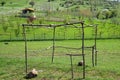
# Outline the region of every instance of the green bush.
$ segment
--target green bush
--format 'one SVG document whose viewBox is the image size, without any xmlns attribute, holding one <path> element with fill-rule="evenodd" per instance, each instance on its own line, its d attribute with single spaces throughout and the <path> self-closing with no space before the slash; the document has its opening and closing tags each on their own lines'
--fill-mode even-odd
<svg viewBox="0 0 120 80">
<path fill-rule="evenodd" d="M 117 11 L 115 10 L 111 10 L 105 9 L 101 11 L 99 11 L 96 15 L 96 17 L 99 19 L 105 19 L 112 18 L 117 16 Z"/>
</svg>

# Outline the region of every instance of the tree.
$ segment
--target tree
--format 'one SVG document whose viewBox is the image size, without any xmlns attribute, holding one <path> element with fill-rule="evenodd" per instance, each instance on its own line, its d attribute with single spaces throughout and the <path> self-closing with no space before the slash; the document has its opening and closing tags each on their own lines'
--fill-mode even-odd
<svg viewBox="0 0 120 80">
<path fill-rule="evenodd" d="M 30 1 L 29 4 L 30 5 L 33 7 L 35 4 L 35 2 L 34 1 Z"/>
<path fill-rule="evenodd" d="M 1 2 L 1 6 L 3 6 L 7 3 L 4 1 L 3 1 Z"/>
<path fill-rule="evenodd" d="M 19 29 L 15 29 L 14 31 L 15 33 L 15 35 L 17 38 L 20 32 L 20 30 Z"/>
<path fill-rule="evenodd" d="M 6 32 L 8 28 L 8 26 L 7 25 L 3 25 L 3 29 L 5 33 Z"/>
</svg>

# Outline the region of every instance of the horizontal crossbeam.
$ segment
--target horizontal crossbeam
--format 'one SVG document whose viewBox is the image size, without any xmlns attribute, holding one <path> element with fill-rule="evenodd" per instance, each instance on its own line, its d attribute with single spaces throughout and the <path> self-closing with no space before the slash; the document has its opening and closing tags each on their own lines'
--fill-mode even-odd
<svg viewBox="0 0 120 80">
<path fill-rule="evenodd" d="M 71 47 L 59 46 L 55 46 L 55 48 L 60 48 L 71 49 L 79 50 L 83 48 L 82 47 L 80 48 Z M 83 47 L 87 49 L 90 48 L 95 47 L 93 46 L 89 46 L 87 47 Z"/>
<path fill-rule="evenodd" d="M 74 56 L 83 56 L 85 54 L 67 54 L 65 55 Z"/>
<path fill-rule="evenodd" d="M 42 26 L 47 27 L 58 27 L 68 25 L 79 24 L 83 24 L 84 22 L 85 21 L 82 21 L 78 22 L 74 22 L 61 24 L 22 24 L 22 26 L 24 26 L 29 27 L 27 26 L 31 27 L 30 26 L 34 27 L 35 26 L 40 27 L 44 27 Z"/>
</svg>

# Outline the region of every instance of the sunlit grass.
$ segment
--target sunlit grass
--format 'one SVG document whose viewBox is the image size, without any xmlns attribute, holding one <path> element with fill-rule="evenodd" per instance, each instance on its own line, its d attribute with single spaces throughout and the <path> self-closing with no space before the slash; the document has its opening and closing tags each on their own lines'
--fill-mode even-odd
<svg viewBox="0 0 120 80">
<path fill-rule="evenodd" d="M 51 63 L 52 53 L 52 48 L 51 48 L 47 50 L 43 48 L 47 48 L 52 45 L 52 41 L 28 41 L 28 71 L 29 71 L 33 68 L 35 68 L 40 71 L 42 71 L 43 72 L 39 72 L 38 77 L 33 80 L 37 80 L 43 79 L 52 80 L 59 80 L 57 79 L 64 80 L 68 80 L 71 78 L 71 74 L 70 57 L 65 54 L 69 53 L 81 53 L 81 51 L 70 50 L 62 49 L 57 49 L 56 47 L 54 59 L 54 63 Z M 119 43 L 120 41 L 116 39 L 117 40 L 99 40 L 97 41 L 98 57 L 98 64 L 96 67 L 92 67 L 91 60 L 91 52 L 92 51 L 88 50 L 85 51 L 86 55 L 85 60 L 86 58 L 86 80 L 119 80 L 120 78 L 120 72 L 119 65 L 120 67 L 119 61 L 120 63 L 119 54 L 120 54 L 119 49 L 120 44 Z M 24 49 L 24 42 L 20 41 L 22 42 L 9 42 L 7 45 L 3 43 L 5 42 L 0 42 L 0 63 L 1 61 L 0 70 L 0 79 L 11 80 L 17 79 L 18 80 L 24 80 L 25 72 L 25 68 Z M 78 56 L 79 57 L 73 57 L 74 75 L 75 80 L 81 80 L 82 76 L 82 67 L 78 67 L 77 64 L 83 58 Z M 56 41 L 56 46 L 61 46 L 76 47 L 80 47 L 81 45 L 81 41 L 77 40 L 64 40 L 62 41 Z M 85 43 L 86 46 L 89 46 L 94 44 L 94 41 L 92 40 L 86 40 Z M 30 50 L 37 50 L 36 52 Z"/>
</svg>

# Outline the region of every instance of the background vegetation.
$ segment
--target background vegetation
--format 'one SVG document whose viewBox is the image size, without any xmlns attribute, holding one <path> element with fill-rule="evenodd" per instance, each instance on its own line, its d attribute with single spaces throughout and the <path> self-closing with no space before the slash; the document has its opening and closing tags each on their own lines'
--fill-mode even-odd
<svg viewBox="0 0 120 80">
<path fill-rule="evenodd" d="M 35 12 L 37 16 L 37 20 L 34 21 L 34 24 L 57 24 L 69 22 L 85 20 L 85 24 L 89 25 L 98 24 L 98 38 L 119 38 L 120 36 L 120 24 L 119 22 L 120 18 L 119 13 L 120 15 L 119 6 L 119 1 L 100 0 L 99 1 L 93 0 L 47 0 L 23 0 L 19 1 L 13 0 L 1 0 L 0 13 L 1 14 L 0 17 L 0 40 L 22 40 L 22 28 L 21 24 L 26 23 L 26 19 L 25 18 L 15 17 L 21 10 L 27 7 L 32 7 L 36 10 Z M 81 30 L 79 29 L 74 29 L 70 28 L 73 26 L 67 26 L 67 28 L 63 26 L 62 28 L 57 29 L 56 34 L 57 39 L 81 39 Z M 52 37 L 52 29 L 46 28 L 28 28 L 27 31 L 28 39 L 34 40 L 37 39 L 51 39 Z M 90 33 L 94 31 L 92 30 L 94 29 L 86 29 L 86 38 L 93 38 L 93 32 L 92 34 Z M 4 2 L 4 6 L 3 4 Z"/>
</svg>

